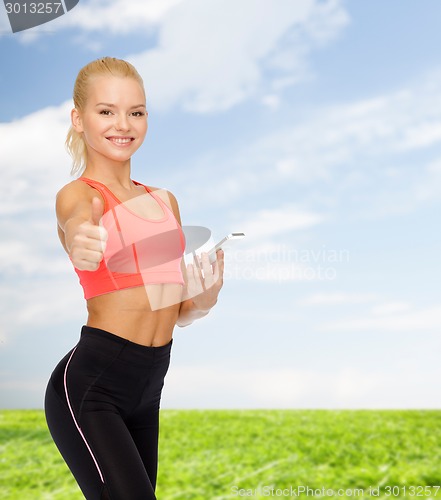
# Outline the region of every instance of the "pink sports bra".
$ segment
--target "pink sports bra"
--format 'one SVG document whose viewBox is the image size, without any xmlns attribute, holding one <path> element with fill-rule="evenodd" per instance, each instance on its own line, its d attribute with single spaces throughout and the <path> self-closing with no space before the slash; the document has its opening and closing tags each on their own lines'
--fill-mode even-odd
<svg viewBox="0 0 441 500">
<path fill-rule="evenodd" d="M 83 271 L 74 267 L 84 291 L 84 296 L 86 300 L 96 296 L 124 289 L 152 284 L 173 283 L 185 284 L 181 269 L 181 262 L 185 247 L 185 240 L 183 232 L 173 213 L 165 203 L 146 186 L 138 182 L 132 181 L 137 185 L 143 186 L 148 194 L 156 200 L 164 212 L 164 216 L 159 219 L 146 219 L 133 212 L 123 203 L 102 183 L 83 177 L 78 178 L 100 192 L 104 200 L 104 210 L 101 222 L 108 232 L 108 238 L 104 256 L 97 270 L 93 271 Z"/>
</svg>

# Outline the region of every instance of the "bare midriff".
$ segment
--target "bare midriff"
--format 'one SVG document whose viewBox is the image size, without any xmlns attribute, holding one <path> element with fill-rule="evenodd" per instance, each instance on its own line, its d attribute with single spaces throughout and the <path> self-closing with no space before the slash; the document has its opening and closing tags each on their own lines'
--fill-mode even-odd
<svg viewBox="0 0 441 500">
<path fill-rule="evenodd" d="M 141 345 L 150 346 L 159 346 L 166 345 L 172 339 L 173 331 L 177 321 L 182 297 L 182 285 L 170 283 L 164 284 L 148 284 L 144 286 L 120 290 L 91 298 L 87 302 L 88 316 L 87 325 L 104 330 Z"/>
</svg>

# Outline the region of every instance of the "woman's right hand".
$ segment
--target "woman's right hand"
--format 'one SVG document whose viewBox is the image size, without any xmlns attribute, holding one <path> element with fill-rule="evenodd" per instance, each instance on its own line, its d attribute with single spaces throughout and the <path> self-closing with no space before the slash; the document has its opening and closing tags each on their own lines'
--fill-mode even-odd
<svg viewBox="0 0 441 500">
<path fill-rule="evenodd" d="M 91 211 L 89 220 L 80 222 L 74 218 L 67 221 L 64 227 L 66 242 L 69 252 L 69 256 L 73 264 L 77 269 L 82 270 L 93 271 L 97 270 L 103 258 L 104 253 L 108 236 L 107 230 L 100 224 L 100 220 L 103 214 L 103 203 L 98 197 L 93 197 L 91 205 Z"/>
</svg>

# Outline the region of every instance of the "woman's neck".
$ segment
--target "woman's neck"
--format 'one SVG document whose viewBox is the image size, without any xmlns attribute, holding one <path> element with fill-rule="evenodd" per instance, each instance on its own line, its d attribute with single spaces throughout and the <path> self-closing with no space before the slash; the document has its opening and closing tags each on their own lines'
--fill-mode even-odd
<svg viewBox="0 0 441 500">
<path fill-rule="evenodd" d="M 103 183 L 108 186 L 119 186 L 130 190 L 133 186 L 131 179 L 131 174 L 130 159 L 124 163 L 118 162 L 114 162 L 111 160 L 105 162 L 105 164 L 97 164 L 93 162 L 88 162 L 85 170 L 83 176 Z"/>
</svg>

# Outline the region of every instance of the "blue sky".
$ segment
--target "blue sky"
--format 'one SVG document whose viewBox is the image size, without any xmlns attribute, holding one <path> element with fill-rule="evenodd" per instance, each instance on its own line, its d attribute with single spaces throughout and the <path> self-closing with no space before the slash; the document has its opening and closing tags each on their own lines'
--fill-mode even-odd
<svg viewBox="0 0 441 500">
<path fill-rule="evenodd" d="M 84 64 L 103 55 L 127 58 L 137 66 L 145 81 L 149 114 L 149 131 L 144 146 L 133 159 L 133 179 L 171 190 L 179 200 L 183 224 L 210 226 L 216 239 L 233 230 L 244 230 L 248 236 L 226 255 L 226 281 L 218 304 L 209 316 L 186 328 L 176 328 L 173 359 L 163 395 L 163 408 L 439 408 L 441 308 L 440 284 L 441 114 L 440 3 L 434 0 L 414 1 L 275 0 L 270 3 L 258 0 L 143 0 L 103 2 L 82 0 L 70 13 L 46 25 L 15 35 L 9 33 L 5 11 L 0 7 L 1 76 L 0 239 L 0 406 L 12 408 L 41 408 L 46 382 L 56 362 L 76 343 L 86 316 L 82 292 L 70 264 L 57 239 L 54 206 L 55 193 L 69 180 L 70 159 L 64 149 L 74 78 Z"/>
</svg>

